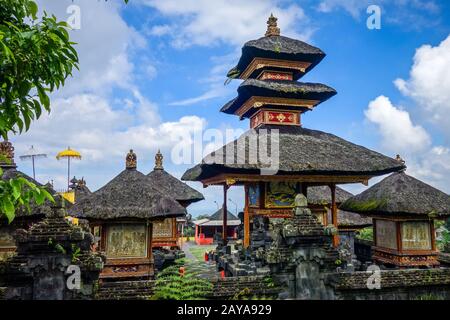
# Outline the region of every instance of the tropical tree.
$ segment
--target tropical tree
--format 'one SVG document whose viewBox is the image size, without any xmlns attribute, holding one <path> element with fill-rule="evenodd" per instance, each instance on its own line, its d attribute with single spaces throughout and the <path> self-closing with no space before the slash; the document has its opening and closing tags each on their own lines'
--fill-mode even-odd
<svg viewBox="0 0 450 320">
<path fill-rule="evenodd" d="M 38 6 L 34 0 L 1 0 L 0 5 L 0 134 L 6 141 L 11 133 L 17 134 L 28 130 L 32 121 L 39 118 L 44 110 L 50 113 L 50 101 L 49 94 L 64 85 L 65 81 L 72 73 L 73 68 L 78 68 L 78 57 L 73 43 L 69 38 L 69 27 L 66 22 L 57 20 L 55 16 L 44 13 L 38 19 Z M 10 223 L 14 218 L 16 209 L 22 206 L 28 208 L 31 201 L 41 204 L 47 199 L 54 200 L 47 191 L 22 177 L 17 177 L 8 180 L 0 179 L 0 213 L 5 216 Z M 0 169 L 0 177 L 4 173 Z"/>
<path fill-rule="evenodd" d="M 69 25 L 64 21 L 58 21 L 56 17 L 45 12 L 38 16 L 39 9 L 37 3 L 32 0 L 0 0 L 0 135 L 6 140 L 11 133 L 17 134 L 27 131 L 30 127 L 32 121 L 38 119 L 43 111 L 50 112 L 51 108 L 49 95 L 56 90 L 64 85 L 67 78 L 72 75 L 73 68 L 78 68 L 78 56 L 74 47 L 75 43 L 70 41 L 69 34 Z M 4 174 L 0 168 L 0 217 L 5 215 L 10 223 L 13 220 L 17 209 L 22 206 L 28 208 L 31 201 L 41 204 L 47 199 L 53 201 L 51 195 L 44 189 L 21 177 L 7 180 L 1 178 Z"/>
</svg>

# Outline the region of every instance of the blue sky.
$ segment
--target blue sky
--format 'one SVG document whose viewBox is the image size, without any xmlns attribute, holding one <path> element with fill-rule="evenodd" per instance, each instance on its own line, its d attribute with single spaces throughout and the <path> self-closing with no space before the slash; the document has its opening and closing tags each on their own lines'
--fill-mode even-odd
<svg viewBox="0 0 450 320">
<path fill-rule="evenodd" d="M 193 164 L 175 165 L 170 154 L 180 138 L 205 128 L 249 128 L 249 123 L 219 112 L 222 105 L 235 96 L 239 80 L 224 86 L 226 72 L 237 63 L 242 45 L 247 41 L 264 36 L 267 18 L 271 12 L 278 16 L 282 34 L 304 40 L 322 49 L 328 56 L 301 81 L 320 82 L 334 87 L 339 94 L 302 117 L 304 127 L 326 131 L 393 157 L 399 152 L 407 162 L 408 173 L 450 193 L 450 101 L 450 5 L 448 1 L 402 0 L 367 1 L 361 0 L 284 1 L 270 0 L 247 1 L 229 0 L 131 0 L 128 6 L 117 0 L 103 1 L 77 0 L 39 0 L 39 6 L 65 20 L 73 16 L 72 4 L 79 7 L 81 29 L 70 31 L 80 53 L 80 70 L 67 82 L 67 86 L 52 96 L 52 113 L 36 122 L 28 133 L 13 138 L 17 156 L 24 153 L 32 144 L 40 151 L 48 153 L 49 158 L 37 164 L 38 181 L 46 182 L 53 179 L 57 188 L 64 188 L 66 171 L 65 164 L 55 159 L 56 152 L 70 145 L 85 156 L 73 166 L 73 173 L 79 177 L 84 176 L 91 190 L 98 189 L 123 169 L 125 153 L 132 147 L 138 154 L 138 169 L 147 174 L 153 167 L 155 153 L 159 147 L 165 154 L 165 169 L 178 177 Z M 193 215 L 211 213 L 222 200 L 219 188 L 202 188 L 198 182 L 191 184 L 205 194 L 207 200 L 189 207 Z M 369 30 L 366 25 L 368 5 L 378 5 L 381 9 L 381 30 Z M 240 210 L 243 203 L 242 190 L 237 188 L 229 194 Z M 20 170 L 31 173 L 31 164 L 17 160 Z M 353 193 L 363 190 L 363 185 L 348 186 Z"/>
</svg>

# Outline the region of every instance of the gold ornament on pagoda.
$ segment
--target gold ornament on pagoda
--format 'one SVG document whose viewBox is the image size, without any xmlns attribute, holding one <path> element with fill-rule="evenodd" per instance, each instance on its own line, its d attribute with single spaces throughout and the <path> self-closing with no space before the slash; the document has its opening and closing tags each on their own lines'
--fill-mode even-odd
<svg viewBox="0 0 450 320">
<path fill-rule="evenodd" d="M 160 151 L 159 149 L 157 153 L 155 156 L 155 165 L 154 169 L 164 170 L 163 169 L 163 156 Z"/>
<path fill-rule="evenodd" d="M 134 154 L 133 149 L 130 149 L 130 150 L 126 157 L 126 168 L 129 169 L 135 169 L 137 166 L 137 157 L 135 153 Z"/>
<path fill-rule="evenodd" d="M 265 34 L 266 37 L 275 36 L 280 36 L 280 29 L 277 25 L 277 21 L 278 19 L 271 14 L 272 15 L 268 18 L 267 25 L 267 30 Z"/>
</svg>

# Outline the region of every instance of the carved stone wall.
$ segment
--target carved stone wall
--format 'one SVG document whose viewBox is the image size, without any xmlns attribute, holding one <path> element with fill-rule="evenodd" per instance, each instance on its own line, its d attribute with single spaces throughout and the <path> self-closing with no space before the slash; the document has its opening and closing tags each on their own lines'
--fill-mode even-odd
<svg viewBox="0 0 450 320">
<path fill-rule="evenodd" d="M 327 285 L 334 289 L 335 299 L 370 300 L 407 300 L 434 299 L 450 300 L 450 269 L 446 268 L 436 268 L 434 269 L 413 269 L 391 270 L 382 270 L 379 274 L 380 283 L 378 288 L 369 289 L 367 285 L 369 278 L 374 274 L 371 272 L 362 272 L 340 273 L 331 274 L 327 275 L 325 281 Z"/>
<path fill-rule="evenodd" d="M 5 262 L 0 272 L 0 283 L 5 287 L 3 299 L 36 300 L 92 299 L 96 290 L 99 273 L 103 266 L 103 257 L 90 251 L 93 241 L 93 237 L 89 232 L 87 227 L 75 226 L 64 219 L 65 211 L 62 206 L 59 198 L 58 204 L 45 219 L 31 227 L 28 231 L 21 229 L 16 231 L 17 254 Z"/>
</svg>

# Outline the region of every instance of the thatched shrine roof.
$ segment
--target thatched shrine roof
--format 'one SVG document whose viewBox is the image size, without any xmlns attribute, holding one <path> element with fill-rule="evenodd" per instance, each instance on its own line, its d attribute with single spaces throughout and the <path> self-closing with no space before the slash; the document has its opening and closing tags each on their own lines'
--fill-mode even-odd
<svg viewBox="0 0 450 320">
<path fill-rule="evenodd" d="M 342 210 L 338 210 L 338 227 L 342 228 L 359 229 L 360 229 L 371 226 L 373 224 L 372 219 L 372 218 L 366 216 L 362 216 L 359 214 Z M 331 221 L 331 215 L 330 213 L 329 221 Z"/>
<path fill-rule="evenodd" d="M 250 98 L 254 96 L 258 96 L 272 98 L 284 98 L 310 100 L 316 100 L 322 102 L 326 101 L 337 93 L 336 90 L 326 85 L 318 83 L 304 83 L 295 81 L 273 80 L 268 80 L 246 79 L 238 88 L 238 97 L 230 101 L 222 107 L 220 111 L 229 114 L 234 114 L 236 110 L 240 107 Z"/>
<path fill-rule="evenodd" d="M 398 172 L 390 175 L 360 194 L 353 197 L 344 202 L 339 208 L 343 210 L 369 215 L 427 215 L 431 217 L 450 216 L 450 196 L 443 192 L 419 180 L 408 175 L 404 172 Z"/>
<path fill-rule="evenodd" d="M 186 213 L 185 209 L 175 200 L 161 192 L 149 183 L 148 177 L 135 169 L 131 168 L 127 168 L 104 186 L 95 192 L 77 201 L 73 207 L 68 210 L 71 215 L 83 218 L 105 220 L 124 218 L 149 219 L 181 216 Z"/>
<path fill-rule="evenodd" d="M 313 68 L 325 57 L 325 53 L 318 48 L 308 44 L 302 41 L 279 35 L 274 35 L 276 36 L 263 37 L 256 40 L 252 40 L 245 43 L 242 49 L 242 54 L 236 67 L 227 72 L 229 77 L 237 77 L 247 68 L 254 58 L 261 58 L 283 60 L 304 62 L 308 62 L 312 64 L 306 69 L 306 73 Z M 302 75 L 299 74 L 295 77 L 297 78 Z"/>
<path fill-rule="evenodd" d="M 223 221 L 223 216 L 224 216 L 223 212 L 224 212 L 223 208 L 221 208 L 218 210 L 213 214 L 209 217 L 209 220 L 214 220 Z M 232 220 L 240 220 L 239 218 L 234 215 L 228 210 L 227 211 L 227 220 L 231 221 Z"/>
<path fill-rule="evenodd" d="M 263 163 L 261 159 L 262 151 L 257 161 L 252 161 L 253 157 L 249 157 L 249 151 L 258 154 L 257 150 L 253 150 L 253 143 L 249 148 L 249 141 L 254 141 L 253 134 L 262 140 L 268 141 L 267 151 L 272 149 L 271 140 L 279 143 L 279 162 L 277 175 L 324 175 L 328 176 L 347 175 L 357 175 L 376 176 L 401 170 L 406 167 L 401 162 L 345 140 L 334 135 L 320 131 L 293 126 L 263 125 L 256 129 L 248 131 L 239 138 L 205 157 L 200 164 L 186 171 L 181 180 L 196 181 L 201 181 L 224 173 L 261 175 L 261 169 L 270 169 L 270 162 Z M 273 129 L 278 129 L 278 136 L 274 133 Z M 227 151 L 234 153 L 227 156 Z"/>
<path fill-rule="evenodd" d="M 92 194 L 91 190 L 85 185 L 79 185 L 74 189 L 75 195 L 75 202 L 83 201 L 82 200 L 82 199 Z"/>
<path fill-rule="evenodd" d="M 204 196 L 199 192 L 181 181 L 170 174 L 163 169 L 155 169 L 147 175 L 151 184 L 160 191 L 166 195 L 180 202 L 188 204 L 204 200 Z"/>
<path fill-rule="evenodd" d="M 308 203 L 322 205 L 322 204 L 326 205 L 331 203 L 331 189 L 327 186 L 310 186 L 307 190 L 307 195 Z M 336 187 L 336 203 L 341 203 L 354 195 L 351 193 L 337 186 Z"/>
</svg>

